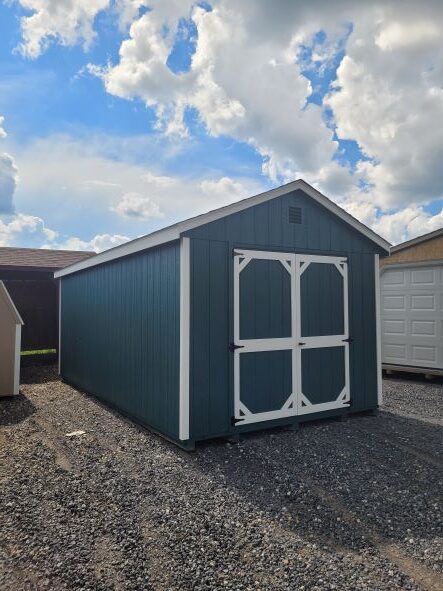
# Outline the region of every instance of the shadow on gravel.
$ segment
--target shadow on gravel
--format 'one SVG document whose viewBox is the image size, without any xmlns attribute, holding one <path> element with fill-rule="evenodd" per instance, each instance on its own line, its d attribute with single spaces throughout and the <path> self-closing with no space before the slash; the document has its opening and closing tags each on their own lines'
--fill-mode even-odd
<svg viewBox="0 0 443 591">
<path fill-rule="evenodd" d="M 20 382 L 23 384 L 39 384 L 57 381 L 59 381 L 59 378 L 57 369 L 57 365 L 52 364 L 48 365 L 24 366 L 22 364 L 20 375 Z"/>
<path fill-rule="evenodd" d="M 20 394 L 20 395 L 8 397 L 0 398 L 0 426 L 7 426 L 19 424 L 30 416 L 35 413 L 36 409 L 30 400 L 24 395 Z"/>
<path fill-rule="evenodd" d="M 383 374 L 383 380 L 404 381 L 413 384 L 434 385 L 443 387 L 443 376 L 433 375 L 429 378 L 425 377 L 425 374 L 408 372 L 394 371 L 388 374 L 384 369 Z"/>
<path fill-rule="evenodd" d="M 369 546 L 381 546 L 391 543 L 415 543 L 414 552 L 420 552 L 417 541 L 433 540 L 442 534 L 441 514 L 438 508 L 441 496 L 441 488 L 443 427 L 383 412 L 379 417 L 353 417 L 343 422 L 325 421 L 305 425 L 297 432 L 263 432 L 246 435 L 239 445 L 212 443 L 199 447 L 193 459 L 199 470 L 211 477 L 218 474 L 225 484 L 287 529 L 318 544 L 350 551 L 358 551 Z"/>
</svg>

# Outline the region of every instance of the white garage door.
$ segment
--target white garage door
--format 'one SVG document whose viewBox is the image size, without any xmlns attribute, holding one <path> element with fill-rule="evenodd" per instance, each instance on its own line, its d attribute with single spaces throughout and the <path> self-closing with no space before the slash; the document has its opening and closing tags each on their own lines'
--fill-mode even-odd
<svg viewBox="0 0 443 591">
<path fill-rule="evenodd" d="M 443 264 L 439 265 L 389 268 L 381 272 L 381 305 L 382 337 L 382 353 L 383 363 L 390 364 L 443 369 Z"/>
</svg>

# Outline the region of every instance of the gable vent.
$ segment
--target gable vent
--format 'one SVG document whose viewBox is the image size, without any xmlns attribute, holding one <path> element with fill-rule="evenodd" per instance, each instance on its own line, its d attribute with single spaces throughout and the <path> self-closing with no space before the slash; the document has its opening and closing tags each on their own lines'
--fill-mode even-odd
<svg viewBox="0 0 443 591">
<path fill-rule="evenodd" d="M 302 211 L 300 207 L 289 206 L 289 223 L 296 224 L 301 224 L 302 222 Z"/>
</svg>

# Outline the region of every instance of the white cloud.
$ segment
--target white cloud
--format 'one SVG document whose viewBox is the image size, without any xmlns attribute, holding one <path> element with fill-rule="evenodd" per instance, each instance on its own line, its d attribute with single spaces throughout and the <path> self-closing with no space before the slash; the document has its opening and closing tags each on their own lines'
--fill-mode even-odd
<svg viewBox="0 0 443 591">
<path fill-rule="evenodd" d="M 352 0 L 283 3 L 278 11 L 269 0 L 212 0 L 213 11 L 206 11 L 191 0 L 118 0 L 114 5 L 123 27 L 131 25 L 115 64 L 90 66 L 90 71 L 101 77 L 108 92 L 125 99 L 140 98 L 157 114 L 157 127 L 163 137 L 170 135 L 188 136 L 185 119 L 188 107 L 194 110 L 210 136 L 228 136 L 252 146 L 262 156 L 264 173 L 274 181 L 302 176 L 394 241 L 440 222 L 439 216 L 429 216 L 423 207 L 431 201 L 443 197 L 443 142 L 440 122 L 443 118 L 443 8 L 440 0 L 411 1 L 378 0 L 361 4 Z M 78 152 L 72 173 L 59 155 L 53 154 L 61 172 L 44 170 L 40 162 L 26 164 L 41 181 L 41 190 L 48 186 L 58 193 L 63 185 L 83 203 L 79 187 L 82 182 L 93 216 L 112 207 L 114 218 L 152 221 L 156 211 L 178 218 L 221 205 L 224 199 L 236 198 L 241 193 L 223 181 L 223 171 L 209 179 L 178 179 L 164 176 L 161 171 L 118 161 L 113 168 L 106 159 L 88 149 L 86 161 Z M 23 19 L 23 52 L 36 58 L 52 40 L 67 45 L 80 41 L 91 43 L 95 15 L 110 4 L 101 0 L 69 0 L 21 0 L 34 14 Z M 353 168 L 339 165 L 333 158 L 338 147 L 331 128 L 325 123 L 323 106 L 305 103 L 313 88 L 301 70 L 313 66 L 299 62 L 301 45 L 311 47 L 316 68 L 325 69 L 344 45 L 346 55 L 340 65 L 335 88 L 323 102 L 331 111 L 337 137 L 356 141 L 366 158 Z M 198 32 L 196 47 L 188 72 L 173 73 L 167 64 L 174 42 L 180 17 L 192 20 Z M 326 42 L 314 36 L 320 31 L 326 32 Z M 149 5 L 149 10 L 140 16 L 139 7 Z M 89 173 L 84 175 L 79 163 L 84 162 Z M 250 195 L 252 183 L 242 182 Z M 73 163 L 65 153 L 65 162 Z"/>
<path fill-rule="evenodd" d="M 235 201 L 250 196 L 246 193 L 247 189 L 245 185 L 228 177 L 223 177 L 217 180 L 205 180 L 200 183 L 200 187 L 204 194 L 212 197 L 216 196 L 226 201 Z"/>
<path fill-rule="evenodd" d="M 134 192 L 130 192 L 124 194 L 116 206 L 111 208 L 115 212 L 128 217 L 132 217 L 147 220 L 153 218 L 157 218 L 164 217 L 157 203 L 154 202 L 149 196 Z"/>
<path fill-rule="evenodd" d="M 14 212 L 14 205 L 13 200 L 18 178 L 18 171 L 13 157 L 5 152 L 0 152 L 0 215 L 11 214 Z M 4 121 L 4 117 L 0 115 L 0 139 L 6 138 L 7 134 L 3 126 Z"/>
<path fill-rule="evenodd" d="M 118 234 L 113 235 L 107 234 L 99 234 L 95 236 L 90 240 L 83 240 L 74 236 L 64 239 L 60 239 L 59 233 L 47 227 L 44 220 L 39 217 L 20 213 L 0 220 L 0 246 L 15 246 L 20 247 L 25 246 L 39 248 L 61 249 L 74 250 L 84 250 L 100 252 L 121 244 L 131 239 L 126 236 Z"/>
<path fill-rule="evenodd" d="M 14 244 L 60 248 L 101 250 L 175 222 L 226 204 L 234 200 L 260 192 L 265 188 L 255 181 L 221 176 L 213 172 L 211 176 L 192 178 L 162 174 L 153 168 L 136 163 L 116 160 L 115 154 L 127 153 L 126 146 L 137 144 L 138 138 L 116 138 L 92 135 L 82 140 L 64 136 L 52 136 L 32 142 L 25 146 L 15 145 L 14 149 L 20 168 L 21 181 L 16 193 L 16 202 L 19 212 L 27 212 L 29 217 L 57 230 L 58 236 L 53 238 L 41 232 L 31 233 L 26 226 L 21 234 L 17 224 L 4 231 L 4 241 L 14 239 Z M 159 152 L 157 144 L 152 145 L 147 141 L 140 144 L 140 152 L 145 156 Z"/>
<path fill-rule="evenodd" d="M 441 41 L 443 34 L 443 6 L 428 1 L 414 6 L 408 2 L 369 6 L 365 9 L 354 13 L 353 30 L 346 47 L 346 54 L 338 70 L 336 88 L 326 101 L 333 111 L 339 137 L 356 141 L 371 161 L 360 164 L 360 170 L 372 188 L 371 197 L 373 202 L 384 209 L 425 202 L 443 196 L 443 137 L 439 121 L 443 120 L 443 48 Z"/>
<path fill-rule="evenodd" d="M 70 47 L 80 41 L 82 41 L 86 49 L 94 39 L 93 22 L 98 13 L 109 6 L 111 0 L 19 0 L 22 7 L 32 12 L 30 16 L 21 17 L 22 41 L 18 48 L 25 57 L 35 58 L 45 51 L 51 43 L 56 42 Z"/>
<path fill-rule="evenodd" d="M 392 21 L 383 26 L 375 37 L 375 44 L 384 51 L 394 51 L 400 49 L 415 47 L 419 47 L 425 45 L 432 45 L 439 40 L 441 33 L 440 27 L 434 21 L 419 20 L 415 20 L 411 22 Z"/>
<path fill-rule="evenodd" d="M 14 209 L 13 199 L 18 177 L 18 171 L 13 158 L 8 153 L 0 153 L 0 215 L 13 213 Z"/>
<path fill-rule="evenodd" d="M 292 41 L 291 31 L 287 30 L 282 39 L 276 38 L 270 41 L 252 33 L 243 17 L 244 4 L 232 6 L 230 2 L 216 2 L 212 12 L 197 7 L 192 10 L 191 17 L 198 31 L 197 45 L 189 72 L 175 74 L 168 67 L 167 60 L 172 48 L 179 18 L 188 16 L 192 2 L 159 2 L 154 0 L 151 4 L 153 9 L 136 20 L 131 26 L 129 36 L 121 45 L 119 63 L 94 71 L 101 76 L 109 93 L 125 98 L 139 97 L 156 111 L 159 128 L 168 133 L 187 134 L 183 117 L 187 107 L 195 108 L 210 134 L 214 136 L 229 135 L 254 146 L 264 159 L 264 170 L 273 179 L 279 177 L 292 178 L 300 171 L 309 174 L 330 160 L 337 147 L 331 132 L 323 121 L 321 107 L 312 104 L 306 107 L 306 99 L 311 91 L 310 82 L 303 76 L 295 63 L 296 53 L 290 50 Z M 169 25 L 169 34 L 165 36 L 165 18 Z"/>
<path fill-rule="evenodd" d="M 0 139 L 6 138 L 7 134 L 3 126 L 4 122 L 4 117 L 2 116 L 0 116 Z"/>
<path fill-rule="evenodd" d="M 69 238 L 63 242 L 48 244 L 44 246 L 47 248 L 54 248 L 70 250 L 79 250 L 101 252 L 127 242 L 130 238 L 122 235 L 98 234 L 90 240 L 82 240 L 77 237 L 73 237 Z"/>
<path fill-rule="evenodd" d="M 18 214 L 3 220 L 0 218 L 0 246 L 24 246 L 22 245 L 39 247 L 48 240 L 52 241 L 57 237 L 57 233 L 46 227 L 44 222 L 40 217 L 22 214 Z"/>
<path fill-rule="evenodd" d="M 174 74 L 167 65 L 179 17 L 188 17 L 190 3 L 151 1 L 151 11 L 133 21 L 128 38 L 121 44 L 119 62 L 100 70 L 106 89 L 112 94 L 125 98 L 140 97 L 157 112 L 159 129 L 187 134 L 183 117 L 187 107 L 195 108 L 210 135 L 227 135 L 252 145 L 263 156 L 263 171 L 273 180 L 302 176 L 345 204 L 354 200 L 366 211 L 365 218 L 375 220 L 375 213 L 426 203 L 443 195 L 443 142 L 438 121 L 443 120 L 443 47 L 440 42 L 443 32 L 442 5 L 432 0 L 422 3 L 375 2 L 364 5 L 350 1 L 309 3 L 290 3 L 277 12 L 264 0 L 246 0 L 240 4 L 231 0 L 214 0 L 212 12 L 197 7 L 192 10 L 191 17 L 198 31 L 196 49 L 189 72 Z M 334 92 L 324 101 L 331 109 L 339 138 L 355 140 L 369 160 L 359 164 L 354 172 L 331 160 L 338 146 L 324 120 L 321 106 L 305 104 L 312 89 L 296 61 L 301 43 L 312 46 L 313 58 L 322 67 L 330 62 L 349 33 L 345 57 L 340 66 Z M 327 33 L 327 42 L 313 41 L 313 34 L 321 30 Z M 165 18 L 170 32 L 164 35 Z M 351 34 L 346 23 L 352 23 Z"/>
<path fill-rule="evenodd" d="M 410 206 L 391 214 L 386 214 L 379 218 L 373 225 L 374 230 L 384 236 L 394 244 L 402 242 L 427 233 L 443 227 L 443 209 L 438 213 L 433 215 L 425 211 L 422 207 Z"/>
<path fill-rule="evenodd" d="M 225 204 L 233 199 L 250 195 L 263 190 L 263 184 L 253 180 L 225 177 L 212 170 L 210 176 L 187 177 L 183 175 L 165 175 L 153 164 L 149 166 L 138 163 L 139 155 L 134 156 L 135 162 L 118 160 L 115 154 L 127 154 L 127 147 L 136 144 L 138 139 L 91 135 L 84 139 L 76 139 L 66 136 L 53 136 L 35 141 L 24 147 L 16 146 L 15 151 L 20 170 L 21 182 L 15 197 L 21 211 L 29 211 L 38 202 L 40 215 L 46 220 L 56 219 L 58 224 L 65 219 L 73 226 L 83 227 L 85 218 L 96 221 L 103 227 L 105 223 L 107 232 L 112 225 L 112 233 L 121 233 L 121 229 L 115 225 L 125 219 L 125 231 L 146 232 L 165 224 L 194 215 Z M 165 165 L 164 151 L 148 139 L 139 147 L 144 160 L 153 160 L 160 150 Z"/>
</svg>

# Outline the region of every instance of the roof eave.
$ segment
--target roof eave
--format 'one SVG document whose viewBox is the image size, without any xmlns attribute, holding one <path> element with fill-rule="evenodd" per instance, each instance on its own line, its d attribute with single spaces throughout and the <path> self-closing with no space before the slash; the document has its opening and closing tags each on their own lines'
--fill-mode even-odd
<svg viewBox="0 0 443 591">
<path fill-rule="evenodd" d="M 417 237 L 391 247 L 391 254 L 392 254 L 417 245 L 423 242 L 434 239 L 440 236 L 443 236 L 443 227 L 436 230 Z"/>
</svg>

